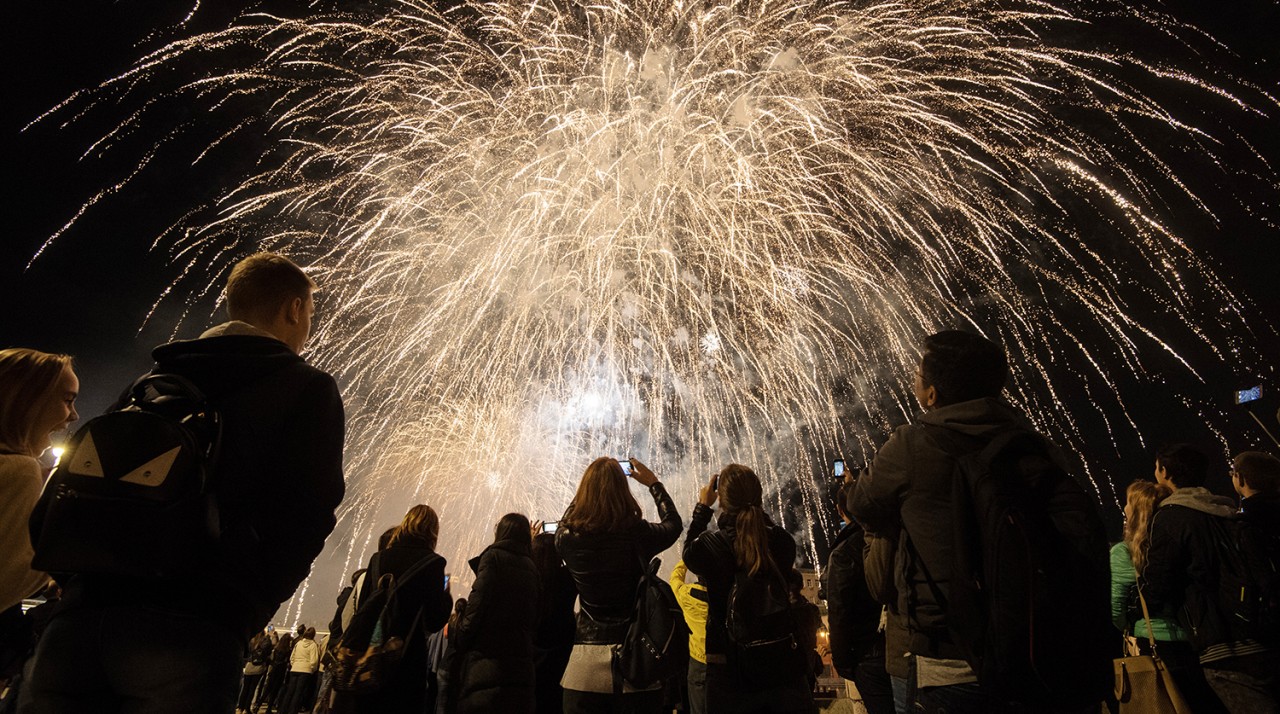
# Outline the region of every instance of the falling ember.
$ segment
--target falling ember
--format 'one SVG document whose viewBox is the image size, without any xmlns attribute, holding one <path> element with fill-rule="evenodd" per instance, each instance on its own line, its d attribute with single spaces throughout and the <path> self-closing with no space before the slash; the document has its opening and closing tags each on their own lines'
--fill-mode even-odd
<svg viewBox="0 0 1280 714">
<path fill-rule="evenodd" d="M 432 503 L 442 514 L 441 547 L 456 566 L 483 547 L 497 518 L 511 509 L 556 520 L 594 455 L 634 455 L 651 464 L 687 506 L 699 481 L 729 459 L 752 465 L 770 482 L 775 512 L 798 493 L 805 513 L 817 514 L 819 463 L 834 449 L 866 455 L 913 408 L 906 385 L 921 336 L 952 325 L 981 330 L 1017 353 L 1011 399 L 1062 441 L 1080 446 L 1081 432 L 1061 395 L 1085 395 L 1122 440 L 1137 436 L 1111 370 L 1140 371 L 1154 351 L 1177 355 L 1170 335 L 1218 349 L 1196 326 L 1204 308 L 1182 285 L 1206 285 L 1219 321 L 1243 325 L 1244 306 L 1167 224 L 1168 205 L 1209 214 L 1134 127 L 1152 122 L 1181 135 L 1197 133 L 1120 77 L 1144 67 L 1123 57 L 1058 46 L 1049 39 L 1087 24 L 1069 8 L 1034 2 L 689 2 L 653 0 L 458 2 L 446 12 L 427 0 L 401 0 L 378 16 L 321 13 L 304 21 L 249 14 L 228 29 L 174 42 L 96 91 L 101 98 L 207 58 L 210 74 L 186 80 L 175 92 L 212 111 L 255 96 L 265 114 L 236 125 L 262 127 L 270 144 L 253 173 L 216 202 L 217 218 L 192 219 L 161 243 L 172 248 L 195 300 L 220 284 L 208 278 L 254 248 L 279 250 L 314 266 L 324 297 L 310 357 L 347 385 L 349 494 L 329 556 L 349 572 L 374 538 L 415 502 Z M 1227 96 L 1244 112 L 1274 112 L 1193 76 L 1161 70 L 1164 80 Z M 1085 466 L 1100 498 L 1112 498 L 1110 486 Z"/>
</svg>

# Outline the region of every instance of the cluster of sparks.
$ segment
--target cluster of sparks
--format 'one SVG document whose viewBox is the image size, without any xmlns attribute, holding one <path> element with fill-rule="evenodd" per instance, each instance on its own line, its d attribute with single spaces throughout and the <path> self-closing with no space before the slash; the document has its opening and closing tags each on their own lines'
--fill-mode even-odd
<svg viewBox="0 0 1280 714">
<path fill-rule="evenodd" d="M 1167 225 L 1162 209 L 1211 212 L 1143 140 L 1141 125 L 1190 136 L 1198 134 L 1120 77 L 1122 68 L 1225 96 L 1245 112 L 1268 112 L 1198 79 L 1107 54 L 1057 46 L 1049 37 L 1088 28 L 1069 8 L 1038 2 L 967 0 L 838 1 L 538 0 L 440 3 L 400 0 L 379 15 L 317 12 L 305 19 L 247 14 L 228 28 L 172 42 L 97 91 L 143 85 L 172 66 L 206 57 L 215 69 L 174 91 L 210 109 L 254 97 L 256 113 L 230 132 L 265 126 L 270 145 L 252 173 L 212 204 L 218 215 L 185 223 L 164 241 L 193 284 L 191 305 L 218 287 L 212 276 L 252 249 L 280 250 L 311 266 L 323 290 L 310 358 L 344 383 L 349 417 L 348 496 L 329 559 L 349 572 L 412 502 L 431 503 L 442 515 L 441 549 L 456 563 L 485 547 L 496 519 L 509 510 L 552 521 L 563 511 L 586 464 L 597 455 L 634 455 L 650 464 L 687 509 L 704 479 L 728 460 L 750 464 L 767 479 L 774 512 L 798 498 L 805 513 L 823 514 L 823 465 L 834 454 L 859 462 L 915 410 L 909 387 L 921 337 L 947 326 L 981 330 L 1015 354 L 1010 398 L 1048 432 L 1084 451 L 1077 414 L 1096 411 L 1116 439 L 1140 438 L 1110 373 L 1140 373 L 1154 352 L 1186 366 L 1168 335 L 1215 347 L 1198 329 L 1203 309 L 1181 284 L 1188 279 L 1215 296 L 1215 319 L 1242 325 L 1245 307 Z M 1085 461 L 1085 474 L 1103 501 L 1115 495 Z M 115 130 L 124 134 L 145 121 L 139 112 Z"/>
</svg>

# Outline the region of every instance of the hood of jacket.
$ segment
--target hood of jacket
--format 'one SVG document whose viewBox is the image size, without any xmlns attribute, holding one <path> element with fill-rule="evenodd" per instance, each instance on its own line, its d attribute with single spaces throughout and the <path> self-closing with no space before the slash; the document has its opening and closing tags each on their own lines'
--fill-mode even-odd
<svg viewBox="0 0 1280 714">
<path fill-rule="evenodd" d="M 502 540 L 495 542 L 489 546 L 479 555 L 473 557 L 468 560 L 468 564 L 473 573 L 478 573 L 480 562 L 484 555 L 491 550 L 501 550 L 516 556 L 531 558 L 531 549 L 528 545 L 512 540 Z"/>
<path fill-rule="evenodd" d="M 925 412 L 918 418 L 921 423 L 942 427 L 967 436 L 989 438 L 997 433 L 1013 427 L 1034 431 L 1034 427 L 1022 412 L 1012 407 L 999 398 L 982 398 L 948 405 Z"/>
<path fill-rule="evenodd" d="M 837 534 L 836 538 L 832 545 L 831 549 L 833 550 L 849 539 L 862 532 L 863 528 L 855 521 L 844 525 Z"/>
<path fill-rule="evenodd" d="M 1227 497 L 1215 495 L 1203 487 L 1189 487 L 1178 489 L 1161 503 L 1161 507 L 1172 506 L 1181 506 L 1202 512 L 1217 517 L 1228 518 L 1236 513 L 1236 505 L 1233 500 Z"/>
<path fill-rule="evenodd" d="M 233 321 L 215 327 L 207 331 L 198 339 L 173 342 L 157 347 L 153 352 L 157 372 L 175 372 L 186 376 L 212 396 L 216 396 L 218 392 L 243 386 L 293 364 L 300 363 L 304 360 L 281 341 L 250 325 Z"/>
</svg>

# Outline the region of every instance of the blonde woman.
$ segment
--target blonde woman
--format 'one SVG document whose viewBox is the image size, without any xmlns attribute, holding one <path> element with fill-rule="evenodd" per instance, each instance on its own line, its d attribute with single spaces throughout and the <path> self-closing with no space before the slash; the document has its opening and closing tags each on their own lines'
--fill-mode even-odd
<svg viewBox="0 0 1280 714">
<path fill-rule="evenodd" d="M 1200 667 L 1198 657 L 1189 640 L 1189 635 L 1174 613 L 1168 612 L 1152 613 L 1149 623 L 1143 616 L 1137 593 L 1139 575 L 1146 566 L 1152 518 L 1159 504 L 1173 492 L 1168 487 L 1154 482 L 1138 480 L 1131 483 L 1126 490 L 1123 540 L 1111 548 L 1111 610 L 1113 622 L 1118 629 L 1134 636 L 1139 652 L 1150 654 L 1150 637 L 1155 639 L 1157 652 L 1168 668 L 1176 684 L 1195 712 L 1223 712 L 1227 711 L 1210 688 Z"/>
<path fill-rule="evenodd" d="M 401 661 L 393 676 L 378 693 L 358 696 L 355 709 L 362 714 L 391 714 L 432 711 L 436 708 L 436 677 L 429 664 L 427 645 L 428 636 L 444 627 L 452 610 L 453 600 L 445 585 L 446 560 L 436 553 L 440 524 L 438 514 L 429 506 L 420 503 L 410 509 L 391 537 L 388 546 L 373 555 L 367 567 L 366 585 L 360 591 L 361 604 L 378 589 L 379 580 L 389 573 L 403 588 L 397 592 L 396 613 L 389 626 L 389 634 L 406 638 Z M 410 569 L 422 564 L 410 578 L 404 577 Z M 410 638 L 416 618 L 417 632 Z"/>
<path fill-rule="evenodd" d="M 51 446 L 52 435 L 79 419 L 74 405 L 80 386 L 69 356 L 19 348 L 0 350 L 0 612 L 19 604 L 23 598 L 41 589 L 48 580 L 48 575 L 30 569 L 33 552 L 28 531 L 28 520 L 42 488 L 44 476 L 38 457 Z"/>
</svg>

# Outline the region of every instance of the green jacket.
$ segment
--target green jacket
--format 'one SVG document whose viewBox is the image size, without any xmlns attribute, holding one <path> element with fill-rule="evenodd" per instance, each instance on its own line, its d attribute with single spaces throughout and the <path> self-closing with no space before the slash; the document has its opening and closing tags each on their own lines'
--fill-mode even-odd
<svg viewBox="0 0 1280 714">
<path fill-rule="evenodd" d="M 1127 544 L 1122 541 L 1112 547 L 1110 552 L 1111 574 L 1111 611 L 1113 624 L 1122 631 L 1131 632 L 1136 638 L 1144 639 L 1148 637 L 1147 621 L 1139 615 L 1136 622 L 1131 622 L 1128 615 L 1129 603 L 1137 601 L 1136 588 L 1136 573 Z M 1160 616 L 1152 616 L 1152 636 L 1159 641 L 1185 641 L 1189 639 L 1188 635 L 1173 616 L 1164 613 Z"/>
</svg>

